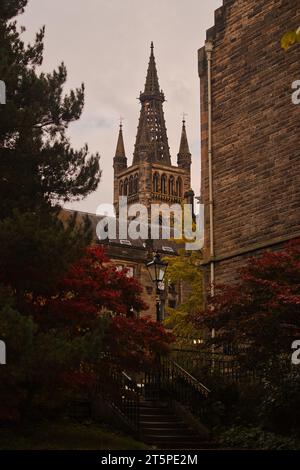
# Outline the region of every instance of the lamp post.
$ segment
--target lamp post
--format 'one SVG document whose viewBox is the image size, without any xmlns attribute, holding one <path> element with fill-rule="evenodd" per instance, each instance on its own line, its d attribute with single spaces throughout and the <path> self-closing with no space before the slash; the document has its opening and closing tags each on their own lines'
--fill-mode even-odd
<svg viewBox="0 0 300 470">
<path fill-rule="evenodd" d="M 153 260 L 147 263 L 146 264 L 151 280 L 155 283 L 156 289 L 156 316 L 157 322 L 162 322 L 162 316 L 160 290 L 160 285 L 163 281 L 168 264 L 162 260 L 160 255 L 157 251 L 154 255 Z M 161 357 L 159 352 L 157 355 L 156 386 L 155 396 L 161 397 Z"/>
<path fill-rule="evenodd" d="M 156 312 L 157 322 L 162 322 L 161 313 L 161 305 L 160 290 L 159 285 L 163 282 L 168 263 L 164 262 L 161 258 L 160 254 L 157 251 L 154 255 L 153 260 L 147 263 L 146 266 L 148 270 L 151 280 L 155 283 L 156 287 Z"/>
</svg>

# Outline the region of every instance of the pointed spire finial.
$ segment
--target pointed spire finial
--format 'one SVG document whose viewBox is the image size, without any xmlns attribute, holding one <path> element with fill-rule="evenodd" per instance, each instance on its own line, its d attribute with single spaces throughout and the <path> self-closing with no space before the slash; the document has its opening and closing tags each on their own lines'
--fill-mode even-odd
<svg viewBox="0 0 300 470">
<path fill-rule="evenodd" d="M 154 54 L 154 45 L 152 41 L 151 43 L 151 52 L 148 67 L 145 86 L 144 93 L 144 94 L 149 95 L 153 95 L 160 94 L 160 90 L 157 71 Z"/>
<path fill-rule="evenodd" d="M 133 159 L 133 165 L 139 164 L 141 160 L 146 158 L 150 161 L 170 166 L 171 160 L 168 142 L 167 132 L 163 110 L 163 105 L 165 98 L 163 93 L 160 89 L 154 53 L 154 45 L 151 41 L 151 52 L 149 60 L 144 90 L 140 95 L 139 99 L 141 103 L 141 109 Z"/>
<path fill-rule="evenodd" d="M 189 156 L 191 155 L 190 153 L 187 136 L 185 122 L 186 124 L 186 120 L 185 119 L 187 115 L 186 113 L 183 113 L 182 128 L 180 146 L 178 156 L 179 160 L 180 159 L 183 157 Z"/>
<path fill-rule="evenodd" d="M 116 150 L 115 155 L 115 157 L 124 158 L 126 158 L 124 142 L 123 137 L 123 120 L 125 120 L 121 117 L 120 116 L 119 132 Z"/>
</svg>

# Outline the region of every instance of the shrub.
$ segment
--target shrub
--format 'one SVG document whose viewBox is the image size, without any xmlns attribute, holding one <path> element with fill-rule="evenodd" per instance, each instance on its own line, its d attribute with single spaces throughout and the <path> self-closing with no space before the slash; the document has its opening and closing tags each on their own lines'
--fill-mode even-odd
<svg viewBox="0 0 300 470">
<path fill-rule="evenodd" d="M 259 427 L 251 427 L 249 428 L 241 426 L 234 426 L 226 430 L 217 430 L 219 445 L 223 448 L 257 449 L 268 450 L 300 450 L 300 441 L 292 437 L 287 437 L 264 431 L 264 430 Z"/>
</svg>

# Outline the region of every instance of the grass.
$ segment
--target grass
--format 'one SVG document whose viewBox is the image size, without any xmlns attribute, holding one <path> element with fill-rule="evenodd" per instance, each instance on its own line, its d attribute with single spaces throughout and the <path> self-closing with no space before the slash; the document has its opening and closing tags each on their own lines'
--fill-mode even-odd
<svg viewBox="0 0 300 470">
<path fill-rule="evenodd" d="M 136 441 L 130 437 L 109 430 L 103 429 L 100 425 L 94 424 L 77 424 L 64 422 L 54 424 L 44 423 L 31 427 L 13 430 L 10 428 L 0 428 L 0 450 L 138 450 L 147 449 L 143 443 Z"/>
</svg>

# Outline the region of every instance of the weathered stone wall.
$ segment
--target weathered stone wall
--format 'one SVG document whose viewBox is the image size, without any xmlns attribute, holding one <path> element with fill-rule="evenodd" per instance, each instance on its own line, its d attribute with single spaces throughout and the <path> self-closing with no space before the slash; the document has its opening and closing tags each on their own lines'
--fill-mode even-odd
<svg viewBox="0 0 300 470">
<path fill-rule="evenodd" d="M 292 83 L 300 78 L 300 45 L 296 44 L 286 53 L 280 48 L 280 40 L 284 33 L 300 26 L 300 0 L 224 0 L 224 5 L 215 13 L 215 26 L 207 31 L 207 40 L 213 41 L 212 66 L 212 102 L 214 223 L 216 270 L 216 283 L 235 279 L 237 269 L 245 263 L 245 259 L 262 249 L 277 246 L 280 242 L 300 235 L 300 106 L 292 103 Z M 201 81 L 202 199 L 205 206 L 205 241 L 204 258 L 209 262 L 209 229 L 208 162 L 207 65 L 205 49 L 199 50 L 199 73 Z"/>
</svg>

